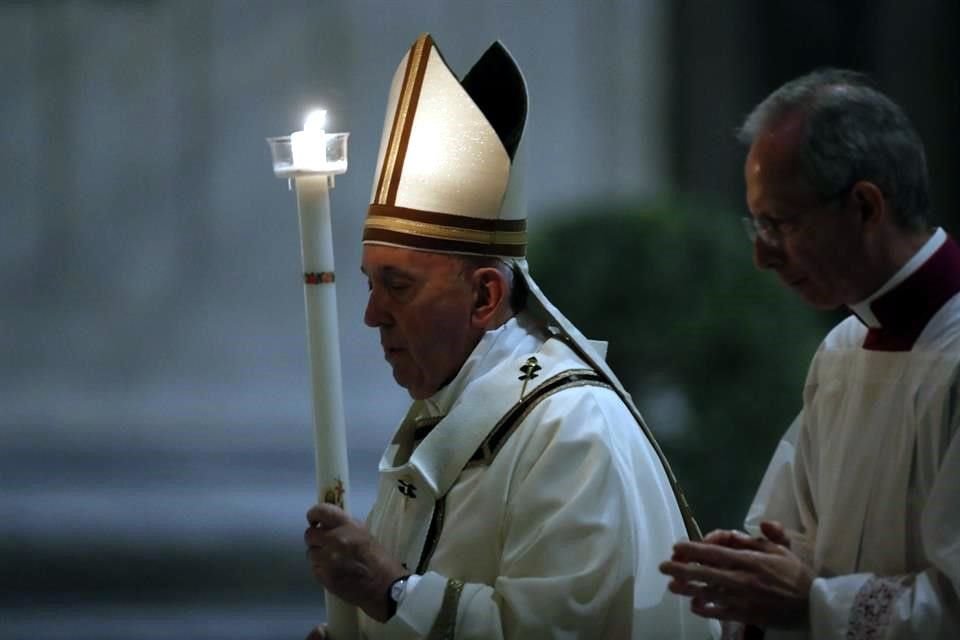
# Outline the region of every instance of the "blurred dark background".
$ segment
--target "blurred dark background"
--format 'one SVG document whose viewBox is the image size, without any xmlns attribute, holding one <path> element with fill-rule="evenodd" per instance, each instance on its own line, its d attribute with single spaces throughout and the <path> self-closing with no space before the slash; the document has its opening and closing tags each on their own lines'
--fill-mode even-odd
<svg viewBox="0 0 960 640">
<path fill-rule="evenodd" d="M 704 528 L 738 526 L 774 445 L 798 409 L 805 368 L 819 339 L 840 314 L 813 313 L 751 264 L 750 247 L 741 231 L 743 153 L 732 133 L 748 110 L 781 82 L 821 65 L 862 69 L 907 110 L 927 144 L 937 223 L 957 229 L 958 4 L 948 0 L 830 2 L 651 0 L 631 2 L 301 1 L 49 1 L 0 3 L 0 194 L 0 638 L 300 638 L 323 617 L 321 592 L 311 582 L 302 553 L 303 513 L 313 500 L 312 446 L 295 203 L 283 182 L 273 178 L 265 138 L 299 129 L 309 107 L 329 109 L 329 130 L 351 131 L 350 166 L 332 194 L 337 255 L 339 311 L 355 516 L 364 516 L 372 501 L 377 458 L 407 403 L 381 359 L 375 334 L 360 323 L 366 289 L 358 271 L 360 228 L 368 199 L 390 77 L 416 35 L 430 30 L 452 68 L 463 73 L 494 39 L 502 39 L 524 69 L 532 102 L 525 144 L 532 272 L 553 300 L 591 337 L 611 340 L 609 356 L 667 451 Z"/>
</svg>

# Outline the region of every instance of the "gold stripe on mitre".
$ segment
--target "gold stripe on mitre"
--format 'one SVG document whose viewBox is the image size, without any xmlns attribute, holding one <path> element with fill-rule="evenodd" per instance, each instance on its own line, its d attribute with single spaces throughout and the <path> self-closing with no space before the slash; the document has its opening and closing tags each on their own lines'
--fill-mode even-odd
<svg viewBox="0 0 960 640">
<path fill-rule="evenodd" d="M 388 144 L 383 161 L 376 194 L 376 201 L 385 204 L 394 204 L 396 197 L 414 118 L 426 70 L 428 58 L 435 45 L 429 34 L 422 34 L 414 43 L 409 53 L 400 95 L 392 125 Z"/>
<path fill-rule="evenodd" d="M 363 232 L 363 243 L 385 244 L 434 251 L 496 256 L 524 257 L 527 242 L 526 220 L 511 220 L 489 219 L 439 213 L 386 205 L 372 204 L 369 209 Z"/>
</svg>

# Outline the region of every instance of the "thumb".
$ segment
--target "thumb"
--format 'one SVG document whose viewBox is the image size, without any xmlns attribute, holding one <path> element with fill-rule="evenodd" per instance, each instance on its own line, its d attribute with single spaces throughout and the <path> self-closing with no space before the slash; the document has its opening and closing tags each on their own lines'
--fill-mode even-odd
<svg viewBox="0 0 960 640">
<path fill-rule="evenodd" d="M 790 548 L 791 544 L 790 540 L 783 525 L 777 521 L 763 521 L 760 526 L 762 534 L 770 541 L 783 546 Z"/>
</svg>

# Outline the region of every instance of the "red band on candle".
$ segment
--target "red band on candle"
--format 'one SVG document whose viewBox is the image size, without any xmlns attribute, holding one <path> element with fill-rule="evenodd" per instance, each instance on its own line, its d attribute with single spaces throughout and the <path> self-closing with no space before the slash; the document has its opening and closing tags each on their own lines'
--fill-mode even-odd
<svg viewBox="0 0 960 640">
<path fill-rule="evenodd" d="M 304 280 L 305 284 L 314 285 L 318 284 L 335 283 L 335 277 L 334 272 L 309 272 L 304 274 Z"/>
</svg>

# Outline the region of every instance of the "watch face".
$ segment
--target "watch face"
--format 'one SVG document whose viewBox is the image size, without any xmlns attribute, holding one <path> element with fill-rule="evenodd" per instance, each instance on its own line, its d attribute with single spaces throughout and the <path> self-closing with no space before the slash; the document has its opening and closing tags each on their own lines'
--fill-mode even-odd
<svg viewBox="0 0 960 640">
<path fill-rule="evenodd" d="M 397 580 L 391 585 L 389 593 L 390 597 L 394 602 L 399 603 L 401 600 L 404 594 L 407 581 L 407 577 L 404 577 Z"/>
</svg>

